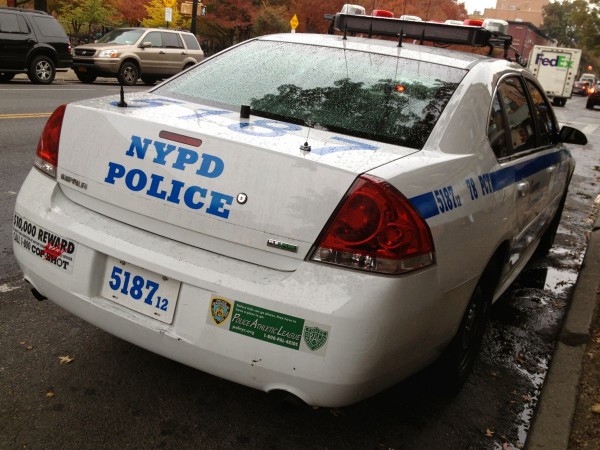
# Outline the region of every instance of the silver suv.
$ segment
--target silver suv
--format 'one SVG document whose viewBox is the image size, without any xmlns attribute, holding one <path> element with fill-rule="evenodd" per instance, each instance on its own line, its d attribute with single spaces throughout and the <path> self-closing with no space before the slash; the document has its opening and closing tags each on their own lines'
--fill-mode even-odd
<svg viewBox="0 0 600 450">
<path fill-rule="evenodd" d="M 119 28 L 111 31 L 94 43 L 77 46 L 74 50 L 74 55 L 72 67 L 79 80 L 85 83 L 93 83 L 98 76 L 107 77 L 116 77 L 123 85 L 135 85 L 139 78 L 147 85 L 153 85 L 156 81 L 167 78 L 195 64 L 203 59 L 204 54 L 195 36 L 188 32 L 173 30 L 146 28 Z"/>
</svg>

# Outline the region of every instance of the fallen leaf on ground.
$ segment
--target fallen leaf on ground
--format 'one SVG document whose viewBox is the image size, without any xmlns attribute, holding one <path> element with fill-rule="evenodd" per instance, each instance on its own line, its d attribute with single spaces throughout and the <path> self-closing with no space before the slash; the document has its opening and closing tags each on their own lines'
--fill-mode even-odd
<svg viewBox="0 0 600 450">
<path fill-rule="evenodd" d="M 600 404 L 595 404 L 590 408 L 592 412 L 596 414 L 600 414 Z"/>
<path fill-rule="evenodd" d="M 56 394 L 52 391 L 48 391 L 46 394 L 46 395 L 47 398 L 51 398 L 55 397 Z"/>
<path fill-rule="evenodd" d="M 71 363 L 74 359 L 73 357 L 67 355 L 65 356 L 59 356 L 60 364 L 67 364 Z"/>
<path fill-rule="evenodd" d="M 489 429 L 486 429 L 485 435 L 488 437 L 492 437 L 494 436 L 494 432 Z"/>
</svg>

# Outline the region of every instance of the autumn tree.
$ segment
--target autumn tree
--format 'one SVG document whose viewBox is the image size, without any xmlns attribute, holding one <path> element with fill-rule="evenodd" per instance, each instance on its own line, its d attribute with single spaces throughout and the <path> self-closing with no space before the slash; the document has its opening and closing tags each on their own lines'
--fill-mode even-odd
<svg viewBox="0 0 600 450">
<path fill-rule="evenodd" d="M 63 0 L 60 4 L 58 10 L 59 16 L 59 20 L 67 30 L 71 30 L 71 34 L 80 35 L 85 26 L 87 33 L 91 34 L 94 27 L 105 27 L 112 26 L 115 12 L 110 3 L 99 0 Z"/>
<path fill-rule="evenodd" d="M 542 31 L 552 39 L 557 41 L 558 46 L 578 48 L 583 49 L 582 64 L 599 67 L 600 61 L 600 17 L 597 7 L 590 4 L 599 2 L 588 2 L 584 0 L 571 1 L 553 2 L 543 8 L 543 20 Z"/>
<path fill-rule="evenodd" d="M 203 2 L 207 7 L 206 14 L 199 23 L 200 34 L 204 37 L 218 41 L 218 47 L 225 48 L 250 37 L 252 27 L 257 11 L 257 7 L 260 3 L 255 4 L 252 0 L 206 0 Z"/>
<path fill-rule="evenodd" d="M 116 10 L 120 13 L 129 26 L 139 26 L 142 21 L 147 15 L 147 11 L 145 7 L 147 0 L 118 0 L 115 6 Z"/>
<path fill-rule="evenodd" d="M 149 2 L 143 2 L 148 4 L 143 5 L 146 10 L 146 17 L 141 22 L 141 26 L 155 28 L 162 27 L 166 27 L 167 23 L 165 19 L 165 5 L 163 0 L 152 0 Z M 176 2 L 172 8 L 172 21 L 168 23 L 171 28 L 189 29 L 189 21 L 180 14 L 179 8 L 179 4 Z"/>
<path fill-rule="evenodd" d="M 468 17 L 464 4 L 460 4 L 453 0 L 376 0 L 369 3 L 366 13 L 371 14 L 373 9 L 390 10 L 396 18 L 405 15 L 415 15 L 427 20 L 437 20 L 441 21 L 451 19 L 462 20 Z M 291 12 L 296 14 L 299 20 L 298 32 L 307 32 L 326 33 L 330 23 L 323 19 L 325 14 L 334 14 L 340 11 L 342 7 L 348 1 L 340 0 L 291 0 Z"/>
<path fill-rule="evenodd" d="M 278 6 L 266 1 L 264 1 L 261 6 L 256 16 L 252 29 L 252 34 L 255 36 L 277 33 L 286 32 L 290 30 L 290 26 L 288 16 L 290 15 L 287 7 L 283 5 Z"/>
</svg>

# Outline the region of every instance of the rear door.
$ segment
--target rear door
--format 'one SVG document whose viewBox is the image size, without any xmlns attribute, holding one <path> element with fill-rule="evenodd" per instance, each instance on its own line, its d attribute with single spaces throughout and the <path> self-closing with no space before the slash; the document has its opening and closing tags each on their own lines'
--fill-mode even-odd
<svg viewBox="0 0 600 450">
<path fill-rule="evenodd" d="M 182 70 L 183 66 L 183 62 L 187 55 L 184 45 L 179 33 L 171 32 L 163 32 L 163 44 L 164 48 L 163 63 L 162 67 L 165 69 L 167 74 L 175 74 Z"/>
</svg>

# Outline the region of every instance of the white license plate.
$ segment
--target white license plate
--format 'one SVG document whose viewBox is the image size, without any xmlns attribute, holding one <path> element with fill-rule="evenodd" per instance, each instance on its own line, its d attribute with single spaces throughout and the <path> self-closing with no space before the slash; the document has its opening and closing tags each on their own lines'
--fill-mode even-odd
<svg viewBox="0 0 600 450">
<path fill-rule="evenodd" d="M 166 323 L 172 322 L 181 283 L 137 266 L 112 258 L 108 258 L 101 294 L 105 298 L 112 300 L 126 307 Z"/>
</svg>

